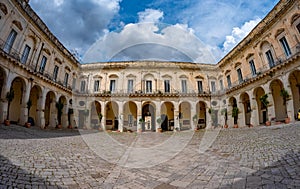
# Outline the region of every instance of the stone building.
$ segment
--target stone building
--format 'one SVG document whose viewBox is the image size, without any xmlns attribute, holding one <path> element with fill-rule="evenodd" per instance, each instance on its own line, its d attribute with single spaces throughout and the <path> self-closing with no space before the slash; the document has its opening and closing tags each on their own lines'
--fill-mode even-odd
<svg viewBox="0 0 300 189">
<path fill-rule="evenodd" d="M 240 127 L 262 125 L 269 119 L 273 124 L 285 121 L 287 117 L 293 122 L 300 105 L 300 2 L 295 0 L 282 0 L 271 11 L 250 33 L 245 39 L 216 64 L 209 64 L 182 62 L 141 61 L 115 62 L 80 64 L 76 59 L 57 39 L 25 0 L 2 0 L 0 4 L 0 90 L 1 97 L 0 106 L 0 120 L 6 120 L 9 105 L 9 120 L 17 124 L 23 125 L 30 117 L 38 127 L 54 127 L 60 123 L 64 127 L 70 125 L 91 128 L 101 126 L 105 129 L 114 129 L 122 131 L 125 129 L 151 131 L 160 128 L 164 130 L 206 128 L 214 126 L 227 124 L 231 127 L 236 124 Z M 12 88 L 14 92 L 14 97 L 10 104 L 6 97 Z M 61 120 L 59 120 L 57 102 L 63 105 Z M 265 105 L 260 99 L 266 94 L 269 104 Z M 32 105 L 30 109 L 26 108 L 30 100 Z"/>
</svg>

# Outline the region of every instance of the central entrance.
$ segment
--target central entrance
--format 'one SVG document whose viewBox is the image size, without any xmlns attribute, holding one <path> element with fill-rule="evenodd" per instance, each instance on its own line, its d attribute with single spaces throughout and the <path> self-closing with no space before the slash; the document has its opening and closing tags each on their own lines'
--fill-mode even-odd
<svg viewBox="0 0 300 189">
<path fill-rule="evenodd" d="M 149 103 L 147 103 L 143 105 L 142 112 L 142 117 L 144 121 L 144 125 L 143 123 L 142 128 L 144 131 L 155 131 L 155 109 L 153 105 Z"/>
</svg>

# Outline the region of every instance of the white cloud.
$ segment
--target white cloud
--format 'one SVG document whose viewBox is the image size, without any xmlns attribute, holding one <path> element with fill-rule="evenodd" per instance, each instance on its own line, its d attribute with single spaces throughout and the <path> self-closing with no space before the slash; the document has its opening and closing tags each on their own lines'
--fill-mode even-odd
<svg viewBox="0 0 300 189">
<path fill-rule="evenodd" d="M 226 39 L 223 45 L 223 49 L 225 53 L 228 52 L 240 42 L 243 38 L 247 36 L 250 32 L 261 20 L 262 19 L 258 18 L 257 19 L 246 22 L 245 22 L 241 28 L 238 27 L 234 27 L 232 30 L 232 31 L 231 35 L 226 36 Z"/>
<path fill-rule="evenodd" d="M 113 17 L 118 13 L 119 9 L 119 4 L 121 0 L 85 0 L 87 1 L 79 0 L 50 0 L 46 2 L 39 0 L 30 0 L 30 4 L 37 13 L 47 25 L 54 34 L 68 49 L 78 51 L 79 54 L 83 54 L 87 50 L 90 45 L 96 41 L 99 37 L 103 35 Z"/>
<path fill-rule="evenodd" d="M 143 23 L 129 24 L 125 25 L 122 31 L 118 33 L 116 32 L 108 32 L 93 45 L 86 53 L 83 58 L 83 62 L 94 62 L 114 60 L 124 61 L 129 60 L 146 60 L 153 59 L 157 60 L 188 61 L 203 63 L 215 63 L 215 59 L 209 51 L 196 37 L 193 30 L 186 25 L 177 24 L 175 25 L 164 25 L 162 28 L 162 23 L 157 24 L 148 22 L 149 23 Z"/>
<path fill-rule="evenodd" d="M 146 9 L 145 11 L 141 12 L 138 13 L 139 19 L 139 21 L 140 23 L 145 22 L 157 23 L 158 22 L 163 18 L 164 13 L 162 11 L 153 9 Z"/>
</svg>

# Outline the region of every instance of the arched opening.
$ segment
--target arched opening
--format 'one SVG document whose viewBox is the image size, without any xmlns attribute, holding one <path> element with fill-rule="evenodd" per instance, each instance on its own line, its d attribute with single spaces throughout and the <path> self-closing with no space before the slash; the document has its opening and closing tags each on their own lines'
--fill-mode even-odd
<svg viewBox="0 0 300 189">
<path fill-rule="evenodd" d="M 155 106 L 149 102 L 148 102 L 144 104 L 142 108 L 142 119 L 144 120 L 144 124 L 142 126 L 142 130 L 144 131 L 148 131 L 146 130 L 151 131 L 149 130 L 155 131 Z M 163 118 L 162 119 L 163 121 Z"/>
<path fill-rule="evenodd" d="M 37 120 L 40 119 L 37 113 L 38 108 L 40 100 L 41 100 L 40 96 L 42 92 L 40 87 L 36 85 L 31 89 L 30 94 L 29 101 L 27 102 L 28 116 L 28 122 L 31 123 L 31 126 L 35 126 L 38 123 Z"/>
<path fill-rule="evenodd" d="M 131 102 L 126 102 L 124 105 L 124 122 L 123 124 L 127 129 L 128 130 L 136 131 L 137 129 L 137 105 L 133 102 L 129 101 Z"/>
<path fill-rule="evenodd" d="M 192 122 L 191 117 L 192 116 L 191 113 L 191 106 L 189 102 L 182 102 L 181 104 L 180 102 L 179 109 L 179 117 L 181 128 L 180 126 L 181 130 L 183 130 L 190 129 L 191 127 Z"/>
<path fill-rule="evenodd" d="M 106 125 L 106 130 L 118 130 L 119 122 L 119 110 L 117 102 L 111 101 L 106 104 L 106 122 L 105 127 Z"/>
<path fill-rule="evenodd" d="M 174 105 L 170 102 L 164 102 L 161 106 L 161 115 L 162 123 L 161 127 L 163 131 L 169 130 L 173 130 L 174 128 Z M 182 122 L 180 122 L 180 129 L 182 126 Z M 179 119 L 182 120 L 180 117 L 182 116 L 180 115 L 179 114 Z"/>
<path fill-rule="evenodd" d="M 245 123 L 244 124 L 249 126 L 250 125 L 251 113 L 251 107 L 249 95 L 246 93 L 242 93 L 240 97 L 241 101 L 243 105 L 243 110 L 245 121 Z"/>
<path fill-rule="evenodd" d="M 62 126 L 62 127 L 66 128 L 68 124 L 67 109 L 67 100 L 65 96 L 62 96 L 60 97 L 58 102 L 56 102 L 57 119 L 56 124 L 57 122 L 57 124 Z M 57 103 L 60 103 L 61 105 L 61 107 L 59 107 L 58 108 Z"/>
<path fill-rule="evenodd" d="M 265 93 L 264 89 L 260 87 L 259 87 L 254 90 L 254 95 L 256 99 L 257 104 L 257 108 L 258 112 L 259 122 L 260 124 L 264 124 L 267 120 L 267 113 L 265 105 L 260 101 L 260 97 L 262 97 Z"/>
<path fill-rule="evenodd" d="M 103 117 L 101 110 L 101 105 L 98 101 L 94 101 L 93 103 L 92 101 L 91 108 L 91 127 L 95 129 L 99 129 L 101 121 L 102 121 L 102 117 Z"/>
<path fill-rule="evenodd" d="M 293 102 L 293 106 L 296 119 L 298 118 L 297 113 L 299 111 L 300 107 L 300 71 L 298 70 L 296 70 L 291 73 L 289 77 L 289 81 L 292 93 Z"/>
<path fill-rule="evenodd" d="M 197 127 L 203 129 L 205 128 L 207 124 L 206 121 L 206 103 L 201 101 L 197 103 L 196 108 L 197 121 Z"/>
<path fill-rule="evenodd" d="M 237 102 L 236 98 L 232 97 L 229 99 L 230 108 L 229 113 L 230 113 L 232 118 L 233 118 L 233 124 L 236 125 L 238 124 L 238 113 L 239 111 L 237 106 Z"/>
<path fill-rule="evenodd" d="M 24 88 L 26 87 L 25 84 L 24 80 L 19 77 L 18 77 L 14 79 L 11 85 L 11 88 L 14 92 L 14 97 L 10 104 L 9 115 L 9 120 L 13 123 L 15 124 L 20 123 L 21 114 L 23 99 L 24 98 L 23 95 Z"/>
<path fill-rule="evenodd" d="M 274 105 L 275 111 L 275 115 L 276 121 L 284 121 L 287 116 L 287 111 L 286 104 L 281 95 L 281 90 L 283 89 L 283 85 L 281 81 L 277 79 L 270 83 L 270 88 L 272 93 Z"/>
<path fill-rule="evenodd" d="M 45 116 L 45 126 L 48 127 L 55 127 L 56 125 L 56 107 L 55 109 L 56 102 L 56 98 L 54 92 L 50 91 L 49 91 L 46 96 L 45 107 L 45 112 L 44 110 Z"/>
</svg>

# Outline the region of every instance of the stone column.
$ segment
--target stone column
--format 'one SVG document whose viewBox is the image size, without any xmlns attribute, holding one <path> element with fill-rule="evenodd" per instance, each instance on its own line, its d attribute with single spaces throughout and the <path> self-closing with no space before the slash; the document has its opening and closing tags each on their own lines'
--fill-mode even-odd
<svg viewBox="0 0 300 189">
<path fill-rule="evenodd" d="M 161 105 L 160 101 L 155 101 L 156 111 L 156 119 L 155 123 L 156 127 L 156 132 L 158 132 L 161 127 L 161 123 L 163 122 L 159 123 L 156 121 L 160 118 L 161 120 Z"/>
<path fill-rule="evenodd" d="M 105 129 L 106 131 L 106 109 L 105 102 L 100 101 L 102 102 L 100 102 L 101 106 L 101 113 L 103 117 L 102 118 L 100 125 L 104 131 Z"/>
<path fill-rule="evenodd" d="M 139 101 L 136 102 L 137 108 L 137 130 L 138 132 L 142 132 L 142 125 L 139 120 L 142 118 L 142 102 L 137 102 Z"/>
<path fill-rule="evenodd" d="M 46 99 L 46 94 L 45 89 L 40 96 L 39 101 L 38 99 L 37 112 L 37 126 L 39 126 L 41 128 L 45 128 L 45 112 L 44 114 Z"/>
<path fill-rule="evenodd" d="M 257 105 L 256 98 L 257 97 L 253 96 L 253 92 L 251 92 L 249 96 L 250 100 L 251 107 L 251 111 L 250 124 L 252 124 L 254 126 L 258 126 L 259 124 L 259 114 Z"/>
<path fill-rule="evenodd" d="M 237 101 L 237 106 L 239 111 L 238 112 L 238 118 L 237 123 L 239 127 L 244 127 L 245 125 L 245 111 L 244 104 L 241 98 L 239 97 L 241 96 L 238 96 L 236 97 Z"/>
<path fill-rule="evenodd" d="M 62 112 L 62 119 L 61 117 L 62 121 L 62 126 L 63 128 L 67 128 L 68 124 L 68 111 L 69 105 L 68 107 L 68 103 L 67 100 L 64 104 L 64 106 Z"/>
<path fill-rule="evenodd" d="M 176 130 L 180 131 L 181 129 L 180 125 L 179 112 L 179 106 L 177 102 L 175 103 L 174 101 L 174 131 L 178 131 Z"/>
<path fill-rule="evenodd" d="M 290 119 L 290 121 L 294 122 L 295 120 L 294 114 L 295 116 L 294 107 L 294 101 L 292 97 L 292 90 L 289 82 L 288 77 L 286 74 L 283 78 L 283 84 L 285 87 L 285 88 L 289 95 L 289 99 L 287 99 L 286 104 L 287 111 L 287 115 Z"/>
<path fill-rule="evenodd" d="M 190 117 L 191 129 L 195 130 L 193 129 L 197 128 L 198 116 L 196 110 L 197 103 L 190 102 L 191 110 L 190 109 L 191 113 Z M 196 114 L 197 119 L 195 120 L 194 121 L 194 117 Z"/>
<path fill-rule="evenodd" d="M 212 127 L 212 118 L 210 113 L 209 112 L 209 106 L 207 106 L 205 111 L 206 117 L 206 129 L 211 129 Z"/>
<path fill-rule="evenodd" d="M 119 113 L 117 118 L 119 123 L 118 124 L 118 130 L 121 132 L 123 132 L 123 127 L 124 117 L 123 106 L 123 102 L 118 102 L 118 109 L 119 109 L 118 113 Z"/>
<path fill-rule="evenodd" d="M 20 119 L 20 124 L 23 125 L 28 121 L 28 112 L 27 103 L 29 99 L 30 95 L 31 85 L 31 83 L 26 83 L 25 84 L 22 94 L 21 112 Z M 27 84 L 27 86 L 25 85 Z"/>
</svg>

